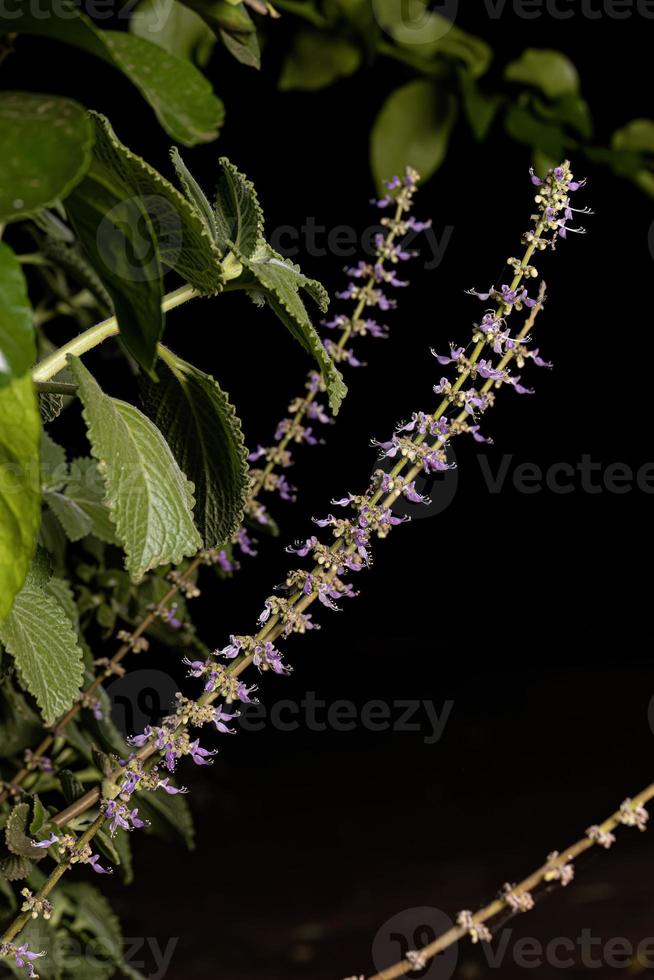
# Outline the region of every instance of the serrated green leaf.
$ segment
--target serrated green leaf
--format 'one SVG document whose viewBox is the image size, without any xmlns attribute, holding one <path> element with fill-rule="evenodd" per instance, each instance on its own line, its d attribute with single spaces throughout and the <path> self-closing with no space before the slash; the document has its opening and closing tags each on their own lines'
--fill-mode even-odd
<svg viewBox="0 0 654 980">
<path fill-rule="evenodd" d="M 0 222 L 17 220 L 32 214 L 66 196 L 82 178 L 90 162 L 90 153 L 93 142 L 93 132 L 84 108 L 76 102 L 59 96 L 22 92 L 4 92 L 0 106 L 0 145 L 2 149 L 2 159 L 0 163 Z"/>
<path fill-rule="evenodd" d="M 138 802 L 139 816 L 150 821 L 149 831 L 167 842 L 176 843 L 182 842 L 191 851 L 195 846 L 195 832 L 190 808 L 184 794 L 169 795 L 162 791 L 155 792 L 135 792 L 135 797 Z"/>
<path fill-rule="evenodd" d="M 426 79 L 416 79 L 395 90 L 387 99 L 376 119 L 371 134 L 371 165 L 378 188 L 383 188 L 383 181 L 404 173 L 406 166 L 413 166 L 425 181 L 438 169 L 445 157 L 451 132 L 456 118 L 456 102 L 450 92 L 440 84 Z"/>
<path fill-rule="evenodd" d="M 129 195 L 139 198 L 155 229 L 159 251 L 163 263 L 177 272 L 199 292 L 205 295 L 213 295 L 223 288 L 224 274 L 220 264 L 222 252 L 187 198 L 145 161 L 120 142 L 107 119 L 99 114 L 92 113 L 96 128 L 95 156 L 110 179 L 126 189 Z"/>
<path fill-rule="evenodd" d="M 45 36 L 73 45 L 115 66 L 134 84 L 154 110 L 162 126 L 176 141 L 189 146 L 215 139 L 224 118 L 224 107 L 201 72 L 185 59 L 174 56 L 152 42 L 125 32 L 99 29 L 79 9 L 73 0 L 45 0 L 38 13 L 28 6 L 22 7 L 11 23 L 11 31 Z"/>
<path fill-rule="evenodd" d="M 200 186 L 186 166 L 177 148 L 173 147 L 171 151 L 171 158 L 177 174 L 178 179 L 183 188 L 185 195 L 204 224 L 208 233 L 213 240 L 217 240 L 218 234 L 215 214 L 210 203 Z"/>
<path fill-rule="evenodd" d="M 15 688 L 11 677 L 5 677 L 0 686 L 0 757 L 8 758 L 35 744 L 42 735 L 42 721 L 29 705 L 22 693 Z"/>
<path fill-rule="evenodd" d="M 70 358 L 69 362 L 77 380 L 93 455 L 97 459 L 106 489 L 105 501 L 110 511 L 117 535 L 126 553 L 126 567 L 135 581 L 139 581 L 148 570 L 162 564 L 175 564 L 198 551 L 202 544 L 192 518 L 193 498 L 192 486 L 179 468 L 161 432 L 134 406 L 105 395 L 78 358 Z"/>
<path fill-rule="evenodd" d="M 326 309 L 327 297 L 319 283 L 304 276 L 296 265 L 279 254 L 267 244 L 263 244 L 249 257 L 239 254 L 245 270 L 241 277 L 232 284 L 232 288 L 248 288 L 263 296 L 277 316 L 306 350 L 314 356 L 320 369 L 327 388 L 330 405 L 336 415 L 347 391 L 340 372 L 325 349 L 310 319 L 299 293 L 301 288 L 320 301 L 322 310 Z"/>
<path fill-rule="evenodd" d="M 506 80 L 531 86 L 540 89 L 548 98 L 555 99 L 568 95 L 577 95 L 579 90 L 579 76 L 573 63 L 561 52 L 554 50 L 529 48 L 524 51 L 519 59 L 507 65 L 504 74 Z"/>
<path fill-rule="evenodd" d="M 59 489 L 64 486 L 68 477 L 68 468 L 65 449 L 54 441 L 48 433 L 43 431 L 41 441 L 41 484 L 43 489 Z"/>
<path fill-rule="evenodd" d="M 90 522 L 90 533 L 104 542 L 110 544 L 117 544 L 118 540 L 109 510 L 104 501 L 105 492 L 104 483 L 97 464 L 96 460 L 89 458 L 79 458 L 72 462 L 70 468 L 70 476 L 65 489 L 65 495 L 67 499 L 81 510 Z"/>
<path fill-rule="evenodd" d="M 32 309 L 28 297 L 26 283 L 20 264 L 13 251 L 4 242 L 0 243 L 0 390 L 10 384 L 12 380 L 22 377 L 32 365 L 36 357 L 36 349 Z M 0 141 L 2 134 L 0 124 Z"/>
<path fill-rule="evenodd" d="M 16 597 L 9 616 L 0 626 L 0 639 L 14 658 L 20 682 L 35 698 L 47 725 L 51 725 L 72 706 L 79 693 L 83 676 L 82 655 L 75 629 L 60 605 L 37 580 L 36 576 L 29 575 L 23 587 Z"/>
<path fill-rule="evenodd" d="M 77 778 L 74 773 L 66 769 L 61 769 L 58 774 L 61 785 L 62 792 L 68 805 L 74 802 L 85 794 L 85 790 L 83 785 Z"/>
<path fill-rule="evenodd" d="M 263 213 L 253 184 L 226 158 L 222 157 L 220 161 L 222 172 L 216 191 L 215 208 L 215 219 L 217 227 L 217 240 L 222 250 L 226 251 L 234 245 L 240 254 L 250 258 L 258 247 L 263 244 Z"/>
<path fill-rule="evenodd" d="M 106 166 L 102 157 L 94 153 L 93 162 L 85 178 L 66 201 L 68 214 L 90 261 L 112 297 L 121 338 L 127 349 L 147 373 L 151 372 L 156 356 L 156 348 L 164 329 L 162 268 L 158 235 L 142 200 Z"/>
<path fill-rule="evenodd" d="M 66 580 L 55 576 L 49 578 L 45 587 L 46 592 L 54 598 L 60 605 L 72 623 L 77 629 L 78 623 L 78 611 L 73 591 L 70 583 Z"/>
<path fill-rule="evenodd" d="M 241 525 L 249 487 L 247 452 L 244 443 L 241 424 L 227 396 L 214 378 L 160 346 L 162 363 L 158 369 L 160 381 L 156 384 L 146 382 L 143 393 L 145 410 L 159 429 L 166 432 L 168 442 L 181 469 L 195 485 L 195 520 L 207 548 L 214 548 L 228 540 Z"/>
<path fill-rule="evenodd" d="M 27 801 L 16 805 L 11 811 L 7 819 L 5 830 L 5 840 L 8 848 L 15 855 L 35 861 L 41 860 L 45 855 L 45 849 L 38 848 L 26 832 L 30 813 L 30 807 Z"/>
<path fill-rule="evenodd" d="M 89 518 L 75 502 L 68 499 L 65 494 L 55 491 L 45 491 L 44 496 L 44 501 L 60 523 L 69 541 L 75 542 L 90 534 L 92 526 Z"/>
<path fill-rule="evenodd" d="M 215 36 L 199 15 L 176 0 L 142 0 L 136 8 L 130 20 L 129 26 L 130 32 L 160 46 L 170 54 L 190 61 L 202 67 L 207 65 L 213 52 L 216 42 Z"/>
<path fill-rule="evenodd" d="M 0 861 L 0 871 L 9 882 L 22 880 L 28 877 L 32 871 L 33 867 L 33 863 L 28 859 L 22 856 L 17 855 L 13 855 Z"/>
<path fill-rule="evenodd" d="M 100 953 L 104 953 L 127 977 L 142 979 L 140 974 L 124 961 L 124 946 L 122 932 L 118 918 L 108 901 L 95 887 L 82 883 L 74 883 L 65 885 L 65 895 L 75 904 L 75 915 L 70 927 L 72 931 L 94 942 L 95 947 Z"/>
<path fill-rule="evenodd" d="M 27 374 L 0 390 L 0 474 L 2 478 L 0 482 L 0 623 L 8 615 L 15 596 L 23 584 L 35 549 L 40 519 L 41 501 L 39 473 L 39 458 L 41 435 L 41 424 L 36 395 L 30 378 Z M 0 309 L 4 303 L 0 294 Z"/>
<path fill-rule="evenodd" d="M 319 31 L 303 27 L 294 37 L 291 49 L 284 62 L 278 88 L 285 90 L 299 89 L 309 91 L 314 91 L 330 85 L 339 79 L 353 74 L 360 66 L 362 58 L 361 50 L 349 40 L 336 36 L 331 36 Z"/>
</svg>

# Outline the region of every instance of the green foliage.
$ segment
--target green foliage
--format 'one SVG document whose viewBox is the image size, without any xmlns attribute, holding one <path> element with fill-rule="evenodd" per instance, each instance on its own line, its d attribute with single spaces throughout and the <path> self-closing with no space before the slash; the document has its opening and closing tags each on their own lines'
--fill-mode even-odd
<svg viewBox="0 0 654 980">
<path fill-rule="evenodd" d="M 187 60 L 170 54 L 155 44 L 129 33 L 99 29 L 80 10 L 73 0 L 47 0 L 37 14 L 27 6 L 20 9 L 20 17 L 12 20 L 12 31 L 45 36 L 70 44 L 115 66 L 134 84 L 154 110 L 162 126 L 171 137 L 183 144 L 190 146 L 215 139 L 224 118 L 224 107 L 203 75 Z"/>
<path fill-rule="evenodd" d="M 278 86 L 283 90 L 298 89 L 312 91 L 330 85 L 339 79 L 353 74 L 360 66 L 363 54 L 357 45 L 345 38 L 325 36 L 315 29 L 301 29 L 295 36 L 292 47 L 285 59 Z"/>
<path fill-rule="evenodd" d="M 126 566 L 135 582 L 140 580 L 146 571 L 162 564 L 179 563 L 183 557 L 194 554 L 201 546 L 202 542 L 193 523 L 193 499 L 192 486 L 179 468 L 162 434 L 147 418 L 132 405 L 105 395 L 79 359 L 71 358 L 70 363 L 78 384 L 93 455 L 97 459 L 106 490 L 105 501 L 111 513 L 118 537 L 126 553 Z"/>
<path fill-rule="evenodd" d="M 3 423 L 0 429 L 0 471 L 2 478 L 0 485 L 0 623 L 7 616 L 15 596 L 23 584 L 35 549 L 40 517 L 40 493 L 38 473 L 41 426 L 37 400 L 29 374 L 0 389 L 0 417 Z M 6 296 L 0 293 L 0 310 L 4 307 Z"/>
<path fill-rule="evenodd" d="M 26 284 L 19 262 L 13 252 L 4 242 L 0 242 L 0 390 L 10 384 L 14 379 L 22 377 L 33 364 L 36 354 L 32 309 L 28 298 Z"/>
<path fill-rule="evenodd" d="M 5 676 L 0 682 L 0 757 L 7 758 L 22 751 L 37 742 L 41 735 L 42 725 L 40 718 L 32 709 L 21 692 L 17 690 L 11 677 Z"/>
<path fill-rule="evenodd" d="M 614 133 L 612 143 L 614 165 L 618 171 L 630 177 L 645 192 L 654 198 L 654 120 L 646 119 L 635 119 Z"/>
<path fill-rule="evenodd" d="M 163 431 L 180 467 L 194 484 L 196 497 L 195 518 L 206 548 L 213 548 L 227 541 L 241 525 L 249 487 L 247 452 L 239 420 L 227 396 L 212 377 L 162 347 L 160 351 L 162 363 L 159 369 L 160 380 L 157 384 L 147 383 L 144 390 L 145 408 L 152 421 Z"/>
<path fill-rule="evenodd" d="M 260 50 L 256 29 L 244 3 L 233 2 L 233 0 L 183 0 L 186 6 L 195 11 L 223 43 L 227 49 L 237 60 L 246 65 L 258 69 L 260 65 Z"/>
<path fill-rule="evenodd" d="M 2 180 L 0 184 L 0 222 L 13 221 L 35 212 L 66 196 L 82 178 L 90 162 L 90 152 L 93 142 L 93 130 L 83 106 L 71 100 L 55 96 L 21 92 L 3 92 L 0 108 L 0 144 L 2 148 Z"/>
<path fill-rule="evenodd" d="M 132 33 L 159 46 L 173 56 L 186 59 L 202 67 L 206 67 L 211 57 L 216 42 L 214 34 L 199 15 L 176 0 L 167 0 L 166 4 L 159 0 L 143 0 L 138 5 L 129 23 L 129 28 Z"/>
<path fill-rule="evenodd" d="M 108 508 L 104 502 L 105 490 L 103 481 L 96 461 L 89 458 L 81 458 L 74 460 L 69 469 L 65 461 L 65 453 L 59 446 L 55 447 L 63 454 L 63 461 L 58 463 L 54 471 L 59 478 L 55 485 L 43 483 L 43 499 L 61 525 L 69 540 L 75 542 L 90 534 L 109 544 L 119 543 L 115 531 Z M 57 446 L 48 437 L 43 445 Z"/>
<path fill-rule="evenodd" d="M 404 85 L 391 94 L 376 119 L 371 136 L 371 163 L 377 185 L 381 190 L 383 180 L 391 175 L 403 173 L 407 165 L 413 166 L 426 180 L 440 166 L 446 155 L 450 135 L 456 116 L 456 103 L 451 93 L 439 83 L 435 83 L 425 79 L 418 79 Z"/>
<path fill-rule="evenodd" d="M 234 246 L 239 254 L 248 257 L 252 256 L 256 248 L 264 242 L 264 222 L 263 215 L 254 186 L 226 157 L 220 158 L 221 174 L 216 191 L 215 214 L 217 240 L 224 251 Z"/>
<path fill-rule="evenodd" d="M 520 58 L 506 66 L 504 76 L 508 81 L 521 83 L 537 88 L 550 99 L 557 99 L 565 96 L 579 94 L 579 76 L 573 63 L 562 53 L 554 50 L 530 48 L 524 51 Z"/>
<path fill-rule="evenodd" d="M 8 848 L 15 855 L 35 861 L 41 860 L 45 855 L 44 849 L 37 848 L 27 832 L 28 821 L 30 816 L 30 805 L 26 802 L 22 802 L 13 807 L 7 819 L 5 827 L 5 841 Z"/>
<path fill-rule="evenodd" d="M 162 839 L 171 843 L 182 843 L 191 851 L 195 846 L 195 835 L 191 812 L 184 794 L 169 795 L 162 792 L 137 792 L 133 797 L 138 801 L 139 815 L 150 822 L 149 831 Z"/>
<path fill-rule="evenodd" d="M 142 980 L 141 975 L 124 961 L 124 947 L 122 931 L 118 919 L 106 898 L 96 888 L 85 883 L 65 884 L 64 889 L 66 897 L 74 904 L 74 914 L 69 926 L 70 931 L 83 938 L 95 950 L 100 961 L 107 961 L 114 964 L 124 976 Z"/>
<path fill-rule="evenodd" d="M 0 626 L 0 639 L 14 659 L 21 684 L 35 697 L 46 725 L 51 725 L 72 706 L 79 692 L 82 680 L 82 655 L 75 628 L 60 604 L 47 590 L 47 581 L 32 568 L 23 587 L 16 597 L 9 615 Z"/>
</svg>

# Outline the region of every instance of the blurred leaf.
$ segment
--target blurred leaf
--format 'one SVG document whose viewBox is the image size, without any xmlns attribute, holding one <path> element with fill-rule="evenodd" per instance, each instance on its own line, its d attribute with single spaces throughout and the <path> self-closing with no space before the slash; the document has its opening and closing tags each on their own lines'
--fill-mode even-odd
<svg viewBox="0 0 654 980">
<path fill-rule="evenodd" d="M 38 952 L 47 950 L 47 954 L 36 961 L 34 965 L 41 980 L 64 980 L 62 969 L 64 950 L 59 934 L 50 922 L 40 918 L 29 920 L 20 935 L 19 944 L 25 943 L 31 951 Z M 25 980 L 28 975 L 24 967 L 18 967 L 13 956 L 3 958 L 3 966 L 7 968 L 17 977 L 21 980 Z"/>
<path fill-rule="evenodd" d="M 41 435 L 41 425 L 37 401 L 30 375 L 26 375 L 0 390 L 0 468 L 3 478 L 0 484 L 0 623 L 8 615 L 15 596 L 23 584 L 35 549 L 40 520 L 41 500 L 39 481 L 39 458 Z M 6 298 L 0 293 L 0 309 L 4 308 Z"/>
<path fill-rule="evenodd" d="M 565 135 L 560 125 L 543 121 L 535 116 L 531 108 L 526 104 L 517 104 L 510 107 L 505 116 L 505 127 L 508 134 L 517 141 L 528 145 L 542 154 L 549 160 L 555 160 L 560 163 L 564 155 Z"/>
<path fill-rule="evenodd" d="M 34 573 L 30 573 L 23 587 L 16 597 L 10 614 L 0 626 L 0 639 L 14 658 L 20 682 L 36 699 L 46 724 L 51 725 L 70 708 L 78 696 L 82 680 L 82 655 L 74 626 L 57 600 L 49 595 Z"/>
<path fill-rule="evenodd" d="M 65 895 L 75 904 L 75 915 L 70 930 L 90 941 L 96 947 L 101 959 L 105 957 L 109 958 L 126 977 L 141 978 L 141 975 L 124 961 L 124 944 L 122 932 L 118 918 L 106 898 L 95 887 L 82 883 L 68 884 L 64 886 Z"/>
<path fill-rule="evenodd" d="M 574 64 L 562 53 L 554 50 L 530 48 L 524 51 L 520 58 L 507 66 L 504 75 L 506 80 L 539 88 L 548 98 L 555 99 L 568 95 L 577 95 L 579 90 L 579 77 Z"/>
<path fill-rule="evenodd" d="M 12 855 L 0 861 L 0 872 L 7 880 L 11 882 L 25 879 L 30 875 L 34 867 L 32 862 L 27 858 L 16 855 Z"/>
<path fill-rule="evenodd" d="M 23 376 L 35 362 L 36 350 L 32 309 L 28 298 L 26 282 L 20 264 L 13 251 L 4 242 L 0 242 L 0 389 L 6 387 L 15 379 Z"/>
<path fill-rule="evenodd" d="M 495 118 L 504 100 L 501 95 L 484 93 L 479 87 L 473 78 L 466 72 L 461 72 L 460 77 L 463 110 L 475 138 L 480 142 L 487 138 Z"/>
<path fill-rule="evenodd" d="M 80 509 L 90 522 L 90 532 L 101 540 L 109 544 L 117 544 L 118 540 L 108 507 L 104 501 L 105 492 L 102 478 L 96 461 L 89 458 L 80 458 L 73 461 L 70 467 L 70 475 L 65 491 L 66 498 Z"/>
<path fill-rule="evenodd" d="M 612 139 L 612 154 L 611 161 L 617 172 L 628 176 L 650 196 L 654 196 L 654 120 L 642 118 L 633 120 L 625 126 L 614 133 Z"/>
<path fill-rule="evenodd" d="M 14 685 L 13 680 L 9 677 L 5 677 L 0 684 L 0 757 L 8 758 L 35 744 L 42 735 L 42 721 L 29 705 L 23 695 Z"/>
<path fill-rule="evenodd" d="M 168 442 L 181 469 L 194 484 L 196 497 L 195 518 L 206 548 L 214 548 L 228 540 L 241 524 L 249 489 L 248 462 L 240 421 L 227 396 L 213 378 L 161 346 L 160 353 L 163 363 L 159 369 L 160 380 L 157 384 L 147 383 L 144 389 L 145 409 L 159 429 L 166 432 Z"/>
<path fill-rule="evenodd" d="M 20 8 L 20 15 L 11 21 L 11 31 L 41 35 L 73 45 L 115 66 L 135 85 L 153 109 L 166 132 L 180 143 L 190 146 L 215 139 L 224 118 L 224 107 L 201 72 L 188 61 L 170 54 L 158 45 L 126 32 L 99 29 L 79 9 L 73 0 L 45 0 L 37 13 L 27 6 Z"/>
<path fill-rule="evenodd" d="M 373 0 L 373 8 L 377 20 L 385 32 L 423 61 L 428 61 L 436 55 L 460 61 L 476 79 L 487 71 L 492 59 L 492 51 L 486 42 L 460 29 L 453 21 L 430 9 L 426 0 Z"/>
<path fill-rule="evenodd" d="M 85 794 L 84 787 L 71 770 L 61 769 L 58 774 L 61 785 L 62 792 L 66 802 L 69 805 L 74 802 Z"/>
<path fill-rule="evenodd" d="M 279 88 L 283 90 L 298 89 L 312 91 L 331 85 L 340 78 L 353 74 L 361 65 L 361 53 L 358 47 L 346 39 L 330 35 L 307 28 L 303 28 L 295 34 L 290 51 L 286 56 L 279 81 Z"/>
<path fill-rule="evenodd" d="M 538 97 L 534 98 L 532 102 L 535 114 L 546 121 L 557 123 L 569 128 L 579 135 L 586 139 L 591 139 L 593 130 L 592 120 L 588 104 L 581 96 L 569 95 L 550 103 L 546 103 Z"/>
<path fill-rule="evenodd" d="M 66 196 L 81 179 L 89 165 L 93 134 L 85 109 L 74 101 L 57 96 L 23 92 L 3 92 L 0 108 L 0 144 L 2 151 L 0 190 L 0 222 L 12 221 L 32 214 Z"/>
<path fill-rule="evenodd" d="M 147 818 L 150 822 L 149 831 L 165 841 L 172 843 L 182 843 L 191 851 L 195 846 L 195 835 L 192 816 L 189 806 L 184 794 L 169 795 L 162 791 L 155 792 L 136 792 L 133 798 L 138 802 L 139 814 L 142 818 Z"/>
<path fill-rule="evenodd" d="M 193 488 L 179 468 L 161 432 L 133 405 L 106 396 L 79 359 L 71 358 L 70 363 L 77 380 L 93 455 L 97 460 L 106 488 L 106 501 L 126 556 L 126 567 L 135 581 L 139 581 L 148 570 L 162 564 L 178 564 L 183 557 L 193 555 L 203 543 L 192 521 Z"/>
<path fill-rule="evenodd" d="M 402 86 L 390 95 L 376 118 L 371 135 L 371 160 L 374 177 L 379 188 L 383 188 L 383 181 L 404 173 L 406 166 L 412 166 L 419 172 L 423 180 L 427 180 L 440 166 L 446 154 L 450 136 L 456 116 L 456 103 L 452 95 L 439 85 L 424 79 L 417 79 Z"/>
<path fill-rule="evenodd" d="M 258 69 L 260 65 L 260 51 L 256 28 L 245 5 L 231 0 L 181 0 L 189 7 L 193 9 L 214 32 L 218 34 L 225 45 L 233 56 L 242 63 Z"/>
<path fill-rule="evenodd" d="M 197 13 L 175 0 L 141 0 L 131 17 L 129 24 L 130 32 L 161 47 L 170 54 L 190 61 L 205 68 L 211 57 L 216 41 L 214 34 Z"/>
<path fill-rule="evenodd" d="M 48 433 L 43 430 L 41 440 L 41 485 L 43 489 L 59 489 L 64 486 L 68 477 L 68 468 L 65 449 L 54 441 Z"/>
</svg>

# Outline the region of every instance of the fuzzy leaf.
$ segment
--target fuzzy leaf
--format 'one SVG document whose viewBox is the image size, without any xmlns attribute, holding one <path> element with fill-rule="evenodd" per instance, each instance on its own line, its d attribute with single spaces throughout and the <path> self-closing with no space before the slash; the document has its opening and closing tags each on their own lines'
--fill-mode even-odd
<svg viewBox="0 0 654 980">
<path fill-rule="evenodd" d="M 153 109 L 166 132 L 178 142 L 190 146 L 215 139 L 224 118 L 224 107 L 201 72 L 185 59 L 174 56 L 155 44 L 125 32 L 99 29 L 79 9 L 73 0 L 45 0 L 37 15 L 29 6 L 21 8 L 19 16 L 11 20 L 11 31 L 45 36 L 73 45 L 115 66 L 135 85 Z"/>
<path fill-rule="evenodd" d="M 7 819 L 5 830 L 5 838 L 7 846 L 12 853 L 21 857 L 37 861 L 45 856 L 45 849 L 37 848 L 27 833 L 27 825 L 30 814 L 30 808 L 27 801 L 16 805 L 11 811 Z"/>
<path fill-rule="evenodd" d="M 40 520 L 39 456 L 41 436 L 41 425 L 37 400 L 30 377 L 26 375 L 0 390 L 0 471 L 2 478 L 0 485 L 0 623 L 8 615 L 15 596 L 23 584 L 35 549 Z M 4 308 L 4 297 L 0 293 L 0 309 Z"/>
<path fill-rule="evenodd" d="M 162 564 L 178 564 L 183 557 L 193 555 L 203 545 L 193 522 L 193 488 L 179 468 L 161 432 L 134 406 L 105 395 L 90 373 L 77 358 L 70 358 L 69 362 L 77 380 L 93 455 L 98 461 L 106 489 L 105 501 L 109 508 L 117 535 L 126 553 L 126 567 L 135 581 L 139 581 L 148 570 Z"/>
<path fill-rule="evenodd" d="M 177 174 L 178 179 L 188 200 L 204 224 L 207 231 L 212 239 L 216 240 L 218 233 L 215 215 L 210 203 L 200 186 L 186 166 L 177 148 L 173 147 L 171 151 L 171 158 Z"/>
<path fill-rule="evenodd" d="M 240 422 L 226 394 L 212 377 L 161 346 L 162 363 L 158 368 L 160 380 L 157 384 L 146 383 L 144 398 L 146 412 L 159 429 L 166 432 L 168 442 L 180 467 L 194 484 L 196 497 L 195 518 L 206 548 L 214 548 L 228 540 L 241 525 L 249 487 L 247 455 Z"/>
<path fill-rule="evenodd" d="M 32 310 L 28 297 L 25 279 L 19 262 L 11 249 L 4 242 L 0 243 L 0 389 L 6 387 L 11 381 L 24 375 L 36 360 L 36 350 Z"/>
<path fill-rule="evenodd" d="M 576 95 L 579 90 L 579 76 L 573 63 L 562 53 L 555 50 L 530 48 L 524 51 L 520 58 L 508 65 L 504 71 L 505 80 L 525 84 L 540 89 L 548 98 L 555 99 L 569 95 Z"/>
<path fill-rule="evenodd" d="M 233 245 L 244 255 L 248 257 L 252 256 L 256 248 L 263 243 L 263 215 L 254 186 L 227 158 L 221 157 L 220 161 L 222 172 L 216 192 L 215 216 L 219 246 L 225 251 Z"/>
<path fill-rule="evenodd" d="M 384 181 L 394 175 L 403 173 L 407 165 L 414 167 L 425 181 L 437 170 L 445 158 L 451 132 L 456 116 L 456 103 L 451 94 L 438 84 L 426 79 L 416 79 L 395 90 L 388 98 L 376 119 L 371 134 L 371 165 L 377 185 L 381 190 Z"/>
<path fill-rule="evenodd" d="M 0 639 L 14 659 L 21 684 L 35 697 L 46 725 L 51 725 L 72 706 L 79 692 L 83 676 L 82 655 L 75 628 L 56 599 L 49 595 L 34 573 L 30 573 L 25 584 L 16 597 L 10 614 L 0 626 Z"/>
<path fill-rule="evenodd" d="M 129 186 L 107 167 L 103 158 L 96 153 L 88 174 L 67 201 L 67 211 L 89 259 L 112 297 L 122 342 L 146 372 L 151 372 L 156 356 L 156 348 L 164 329 L 162 268 L 157 233 L 143 201 L 133 193 Z"/>
<path fill-rule="evenodd" d="M 158 45 L 172 55 L 189 60 L 202 67 L 207 65 L 211 57 L 216 41 L 214 34 L 198 14 L 175 0 L 141 0 L 129 21 L 129 29 L 131 33 Z"/>
<path fill-rule="evenodd" d="M 90 162 L 90 152 L 93 142 L 93 130 L 84 108 L 74 101 L 57 96 L 23 92 L 4 92 L 0 109 L 0 145 L 2 149 L 2 179 L 0 183 L 0 222 L 13 221 L 33 214 L 67 195 L 83 176 Z"/>
<path fill-rule="evenodd" d="M 99 114 L 91 113 L 95 123 L 96 139 L 95 156 L 111 179 L 127 190 L 127 196 L 138 197 L 155 229 L 159 252 L 164 265 L 173 269 L 205 296 L 215 294 L 223 288 L 224 276 L 221 264 L 222 253 L 193 205 L 168 181 L 145 161 L 120 142 L 107 119 Z"/>
<path fill-rule="evenodd" d="M 0 861 L 0 871 L 9 882 L 22 880 L 28 877 L 33 869 L 33 863 L 28 859 L 24 857 L 16 855 L 12 855 Z"/>
<path fill-rule="evenodd" d="M 332 411 L 336 415 L 347 391 L 340 372 L 326 351 L 310 319 L 299 293 L 300 288 L 304 289 L 319 303 L 322 310 L 326 309 L 328 298 L 320 284 L 304 276 L 296 265 L 276 252 L 267 243 L 257 247 L 251 257 L 240 256 L 246 270 L 240 279 L 235 281 L 236 288 L 241 285 L 263 295 L 273 311 L 305 349 L 315 357 L 326 384 Z"/>
</svg>

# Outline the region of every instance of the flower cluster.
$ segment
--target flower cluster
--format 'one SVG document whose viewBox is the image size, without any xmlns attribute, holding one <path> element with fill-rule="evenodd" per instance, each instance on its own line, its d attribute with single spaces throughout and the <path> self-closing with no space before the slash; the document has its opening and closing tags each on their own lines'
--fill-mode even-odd
<svg viewBox="0 0 654 980">
<path fill-rule="evenodd" d="M 70 834 L 65 834 L 58 836 L 51 831 L 47 839 L 37 842 L 32 842 L 35 847 L 45 849 L 55 846 L 61 859 L 69 864 L 81 863 L 89 865 L 93 871 L 99 874 L 111 874 L 111 869 L 105 869 L 100 863 L 99 855 L 93 853 L 89 844 L 81 844 Z"/>
<path fill-rule="evenodd" d="M 28 971 L 27 976 L 32 980 L 39 980 L 39 976 L 36 972 L 33 964 L 35 960 L 46 955 L 44 951 L 36 953 L 29 950 L 28 944 L 23 944 L 19 946 L 12 942 L 6 943 L 0 945 L 0 957 L 9 956 L 14 956 L 16 966 L 20 968 L 27 968 Z"/>
<path fill-rule="evenodd" d="M 362 261 L 344 270 L 350 281 L 346 289 L 335 294 L 339 299 L 354 304 L 351 312 L 338 314 L 321 324 L 337 336 L 325 338 L 324 345 L 334 362 L 355 368 L 366 366 L 355 354 L 350 342 L 361 337 L 384 338 L 388 337 L 388 328 L 370 315 L 376 309 L 385 312 L 396 307 L 396 301 L 387 295 L 386 289 L 406 287 L 408 282 L 397 275 L 398 266 L 417 255 L 403 244 L 409 234 L 425 230 L 432 222 L 420 222 L 410 214 L 419 179 L 418 172 L 408 167 L 403 178 L 395 177 L 386 183 L 387 194 L 374 202 L 378 208 L 395 210 L 393 215 L 381 217 L 382 231 L 374 237 L 374 253 L 370 261 Z M 267 447 L 259 446 L 249 456 L 250 462 L 259 464 L 252 472 L 253 483 L 246 509 L 246 517 L 250 525 L 271 525 L 272 520 L 260 498 L 261 492 L 276 492 L 283 500 L 294 501 L 296 491 L 283 472 L 293 465 L 292 445 L 319 445 L 323 440 L 316 433 L 316 426 L 329 424 L 332 419 L 319 399 L 326 389 L 319 372 L 311 371 L 308 375 L 303 395 L 295 398 L 288 404 L 288 416 L 280 421 L 276 429 L 273 444 Z M 228 547 L 222 550 L 218 566 L 224 574 L 231 574 L 240 566 L 234 554 L 237 547 L 245 555 L 256 555 L 252 541 L 245 529 L 241 527 Z"/>
</svg>

